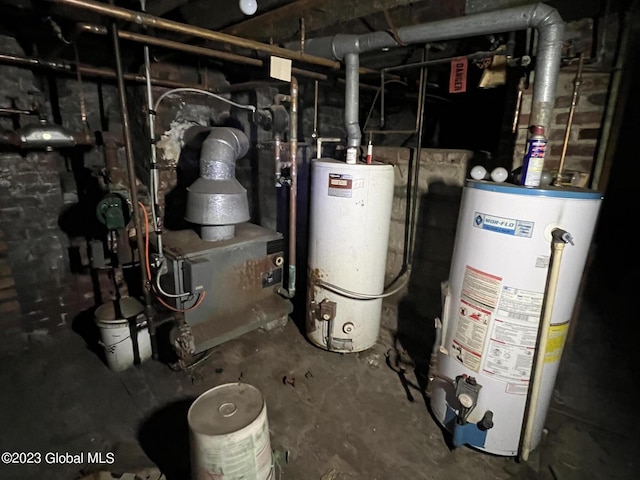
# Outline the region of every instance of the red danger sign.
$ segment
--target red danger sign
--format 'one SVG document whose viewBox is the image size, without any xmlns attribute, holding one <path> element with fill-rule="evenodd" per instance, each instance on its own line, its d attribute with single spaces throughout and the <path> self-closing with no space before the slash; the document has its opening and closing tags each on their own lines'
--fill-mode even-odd
<svg viewBox="0 0 640 480">
<path fill-rule="evenodd" d="M 451 65 L 449 89 L 449 93 L 461 93 L 466 92 L 467 77 L 468 61 L 466 57 L 459 57 L 451 60 Z"/>
</svg>

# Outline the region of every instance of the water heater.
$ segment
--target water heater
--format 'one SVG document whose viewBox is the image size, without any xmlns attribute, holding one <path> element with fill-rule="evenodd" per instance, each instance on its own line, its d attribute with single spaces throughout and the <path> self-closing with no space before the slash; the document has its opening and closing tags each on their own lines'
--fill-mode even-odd
<svg viewBox="0 0 640 480">
<path fill-rule="evenodd" d="M 540 440 L 564 344 L 591 242 L 602 198 L 600 193 L 590 190 L 549 187 L 531 188 L 508 184 L 469 180 L 464 187 L 448 284 L 444 289 L 442 319 L 437 332 L 432 361 L 430 400 L 434 416 L 453 436 L 454 445 L 466 445 L 497 455 L 514 456 L 518 454 L 527 408 L 535 412 L 531 432 L 531 449 L 535 448 Z M 573 243 L 563 248 L 553 303 L 544 307 L 552 309 L 545 351 L 537 352 L 537 339 L 552 254 L 552 233 L 556 228 L 568 232 Z M 529 408 L 530 378 L 536 352 L 545 355 L 535 408 Z"/>
<path fill-rule="evenodd" d="M 379 333 L 386 262 L 394 185 L 394 166 L 377 162 L 351 164 L 331 159 L 318 159 L 312 162 L 309 224 L 307 314 L 307 336 L 312 343 L 326 350 L 345 353 L 365 350 L 375 344 Z"/>
</svg>

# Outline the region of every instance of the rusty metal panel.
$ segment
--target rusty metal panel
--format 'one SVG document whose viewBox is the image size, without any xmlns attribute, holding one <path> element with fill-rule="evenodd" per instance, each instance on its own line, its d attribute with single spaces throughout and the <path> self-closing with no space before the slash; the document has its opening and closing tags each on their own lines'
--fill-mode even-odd
<svg viewBox="0 0 640 480">
<path fill-rule="evenodd" d="M 277 294 L 283 279 L 282 262 L 284 242 L 280 233 L 252 224 L 239 224 L 236 229 L 236 238 L 218 242 L 203 242 L 194 231 L 173 232 L 163 237 L 170 271 L 165 277 L 168 283 L 167 289 L 173 292 L 182 292 L 185 284 L 184 266 L 186 262 L 199 262 L 209 279 L 205 283 L 205 298 L 199 306 L 184 313 L 184 317 L 194 337 L 197 351 L 201 351 L 265 325 L 272 321 L 287 317 L 293 311 L 292 303 Z M 187 308 L 196 302 L 194 298 L 187 303 L 178 302 L 177 308 Z"/>
</svg>

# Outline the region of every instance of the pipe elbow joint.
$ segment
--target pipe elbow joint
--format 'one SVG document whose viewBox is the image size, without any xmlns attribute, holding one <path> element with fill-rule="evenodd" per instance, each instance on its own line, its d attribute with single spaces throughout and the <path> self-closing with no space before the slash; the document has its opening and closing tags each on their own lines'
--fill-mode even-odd
<svg viewBox="0 0 640 480">
<path fill-rule="evenodd" d="M 551 233 L 553 242 L 556 243 L 560 243 L 564 244 L 569 243 L 574 246 L 573 238 L 571 234 L 565 230 L 560 228 L 554 228 Z"/>
</svg>

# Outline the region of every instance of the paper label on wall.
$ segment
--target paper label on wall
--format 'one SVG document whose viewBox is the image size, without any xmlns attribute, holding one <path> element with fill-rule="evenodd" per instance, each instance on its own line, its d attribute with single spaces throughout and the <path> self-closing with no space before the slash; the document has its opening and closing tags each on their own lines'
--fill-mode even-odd
<svg viewBox="0 0 640 480">
<path fill-rule="evenodd" d="M 462 93 L 466 92 L 468 61 L 466 57 L 458 57 L 451 60 L 451 66 L 449 88 L 449 93 Z"/>
<path fill-rule="evenodd" d="M 473 223 L 474 227 L 498 233 L 521 237 L 531 238 L 533 232 L 534 222 L 528 221 L 495 216 L 475 211 Z"/>
<path fill-rule="evenodd" d="M 491 312 L 461 299 L 458 314 L 456 332 L 451 345 L 453 356 L 465 366 L 475 371 L 479 370 L 482 353 L 487 334 L 487 331 L 491 316 Z"/>
<path fill-rule="evenodd" d="M 553 363 L 559 361 L 561 357 L 568 330 L 569 322 L 566 322 L 562 324 L 550 325 L 547 340 L 544 363 Z"/>
<path fill-rule="evenodd" d="M 352 198 L 353 180 L 351 175 L 332 173 L 329 174 L 328 195 L 330 196 L 348 198 Z"/>
<path fill-rule="evenodd" d="M 292 81 L 291 80 L 291 75 L 292 63 L 291 59 L 281 58 L 282 57 L 270 56 L 270 77 L 288 82 Z"/>
<path fill-rule="evenodd" d="M 502 279 L 501 277 L 484 272 L 467 265 L 465 271 L 462 287 L 461 296 L 466 299 L 471 303 L 478 303 L 487 307 L 492 311 L 496 306 L 498 301 Z"/>
</svg>

